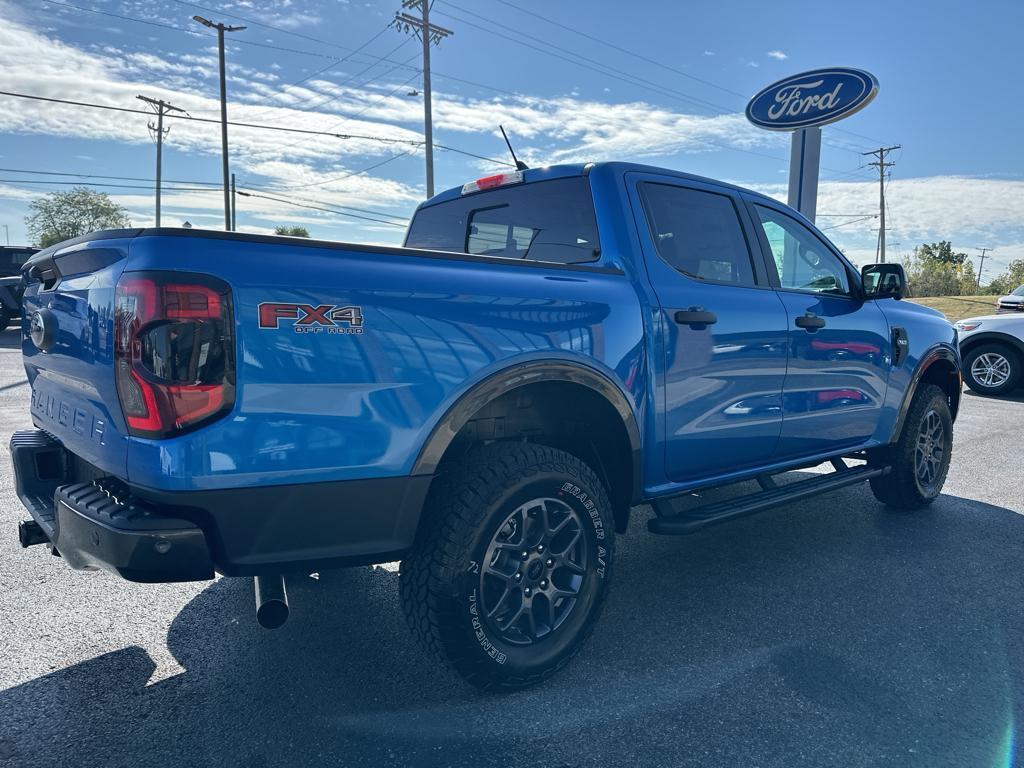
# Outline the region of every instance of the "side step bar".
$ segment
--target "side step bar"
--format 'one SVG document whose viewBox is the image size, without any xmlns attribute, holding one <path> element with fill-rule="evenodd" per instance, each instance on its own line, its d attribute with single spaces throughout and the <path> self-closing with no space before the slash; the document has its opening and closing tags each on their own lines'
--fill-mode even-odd
<svg viewBox="0 0 1024 768">
<path fill-rule="evenodd" d="M 655 517 L 648 521 L 648 528 L 651 533 L 662 535 L 687 535 L 705 528 L 850 485 L 887 473 L 888 467 L 863 467 L 847 468 L 809 479 L 772 487 L 772 483 L 766 481 L 761 483 L 763 491 L 706 505 L 679 515 Z M 656 510 L 660 513 L 668 507 L 667 500 L 659 500 Z"/>
</svg>

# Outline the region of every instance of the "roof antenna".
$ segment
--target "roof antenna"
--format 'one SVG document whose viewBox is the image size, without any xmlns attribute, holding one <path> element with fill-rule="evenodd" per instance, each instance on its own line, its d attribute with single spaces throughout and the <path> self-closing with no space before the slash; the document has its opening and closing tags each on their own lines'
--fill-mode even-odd
<svg viewBox="0 0 1024 768">
<path fill-rule="evenodd" d="M 515 163 L 516 168 L 521 171 L 529 168 L 526 164 L 517 158 L 504 128 L 499 123 L 499 127 L 510 152 Z"/>
</svg>

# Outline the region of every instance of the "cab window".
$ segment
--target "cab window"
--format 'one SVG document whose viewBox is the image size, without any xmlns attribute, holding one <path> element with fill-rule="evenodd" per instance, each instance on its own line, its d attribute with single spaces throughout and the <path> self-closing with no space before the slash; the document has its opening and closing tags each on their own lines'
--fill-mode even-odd
<svg viewBox="0 0 1024 768">
<path fill-rule="evenodd" d="M 652 237 L 660 257 L 673 268 L 694 279 L 749 286 L 756 283 L 749 249 L 735 204 L 729 196 L 690 188 L 658 183 L 643 183 L 640 188 Z"/>
<path fill-rule="evenodd" d="M 412 221 L 405 244 L 408 247 L 467 253 L 482 256 L 511 258 L 553 263 L 572 264 L 591 262 L 600 258 L 600 248 L 593 200 L 588 178 L 567 177 L 553 180 L 526 183 L 469 195 L 421 208 Z"/>
<path fill-rule="evenodd" d="M 808 292 L 847 295 L 851 292 L 849 278 L 845 265 L 817 235 L 797 220 L 783 213 L 758 205 L 754 205 L 773 257 L 772 261 L 777 271 L 781 288 Z"/>
</svg>

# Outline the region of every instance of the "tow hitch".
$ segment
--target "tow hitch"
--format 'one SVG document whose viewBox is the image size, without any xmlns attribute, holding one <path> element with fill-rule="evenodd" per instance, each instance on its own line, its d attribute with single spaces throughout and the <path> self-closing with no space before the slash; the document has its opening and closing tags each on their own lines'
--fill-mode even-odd
<svg viewBox="0 0 1024 768">
<path fill-rule="evenodd" d="M 49 542 L 49 539 L 42 527 L 38 523 L 33 520 L 20 521 L 18 527 L 19 544 L 24 548 Z"/>
<path fill-rule="evenodd" d="M 277 574 L 268 576 L 255 576 L 254 581 L 257 621 L 263 627 L 269 629 L 276 629 L 283 625 L 289 616 L 289 607 L 283 574 Z"/>
</svg>

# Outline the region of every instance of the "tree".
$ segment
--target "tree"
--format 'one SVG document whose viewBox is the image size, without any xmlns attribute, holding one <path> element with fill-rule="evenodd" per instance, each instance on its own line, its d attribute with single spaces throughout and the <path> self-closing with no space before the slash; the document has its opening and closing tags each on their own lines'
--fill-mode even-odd
<svg viewBox="0 0 1024 768">
<path fill-rule="evenodd" d="M 937 263 L 958 265 L 963 264 L 968 261 L 968 254 L 960 252 L 954 253 L 950 241 L 941 241 L 937 243 L 923 244 L 915 249 L 915 254 L 923 260 Z"/>
<path fill-rule="evenodd" d="M 988 287 L 989 292 L 994 294 L 1003 295 L 1007 294 L 1024 284 L 1024 259 L 1016 259 L 1009 264 L 1007 271 L 991 281 Z"/>
<path fill-rule="evenodd" d="M 977 279 L 967 255 L 962 253 L 954 253 L 948 240 L 937 243 L 923 245 L 914 249 L 913 254 L 903 263 L 913 295 L 919 297 L 973 295 L 977 293 Z"/>
<path fill-rule="evenodd" d="M 297 237 L 310 238 L 310 235 L 308 231 L 305 227 L 297 226 L 277 226 L 274 231 L 274 235 L 279 235 Z"/>
<path fill-rule="evenodd" d="M 130 227 L 131 223 L 124 208 L 112 201 L 106 193 L 94 191 L 84 187 L 75 187 L 69 191 L 54 192 L 32 201 L 29 205 L 31 213 L 25 220 L 28 231 L 36 245 L 42 248 L 102 229 L 114 229 Z"/>
</svg>

